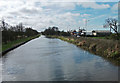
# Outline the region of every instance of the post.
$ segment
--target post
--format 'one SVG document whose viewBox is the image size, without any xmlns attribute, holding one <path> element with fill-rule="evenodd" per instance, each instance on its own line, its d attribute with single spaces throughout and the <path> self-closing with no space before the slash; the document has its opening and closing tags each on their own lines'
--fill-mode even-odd
<svg viewBox="0 0 120 83">
<path fill-rule="evenodd" d="M 85 23 L 86 31 L 87 33 L 87 24 L 89 20 L 86 19 Z"/>
</svg>

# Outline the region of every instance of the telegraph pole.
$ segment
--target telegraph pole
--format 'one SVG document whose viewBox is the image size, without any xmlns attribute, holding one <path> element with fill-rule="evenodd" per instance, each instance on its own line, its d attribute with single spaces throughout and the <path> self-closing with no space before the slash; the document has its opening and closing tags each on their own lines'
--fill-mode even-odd
<svg viewBox="0 0 120 83">
<path fill-rule="evenodd" d="M 89 20 L 86 19 L 85 21 L 85 25 L 86 31 L 87 33 L 87 24 Z"/>
</svg>

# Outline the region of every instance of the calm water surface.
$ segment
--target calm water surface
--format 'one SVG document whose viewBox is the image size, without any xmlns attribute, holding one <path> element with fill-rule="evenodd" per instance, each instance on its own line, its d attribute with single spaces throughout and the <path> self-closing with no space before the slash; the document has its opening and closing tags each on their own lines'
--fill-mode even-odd
<svg viewBox="0 0 120 83">
<path fill-rule="evenodd" d="M 61 80 L 78 81 L 117 81 L 118 79 L 118 67 L 113 65 L 109 62 L 98 56 L 92 54 L 79 48 L 72 44 L 62 41 L 58 39 L 50 39 L 46 38 L 43 36 L 40 37 L 35 39 L 13 50 L 8 53 L 2 58 L 2 62 L 3 70 L 2 72 L 3 76 L 2 80 L 7 81 L 56 81 Z"/>
</svg>

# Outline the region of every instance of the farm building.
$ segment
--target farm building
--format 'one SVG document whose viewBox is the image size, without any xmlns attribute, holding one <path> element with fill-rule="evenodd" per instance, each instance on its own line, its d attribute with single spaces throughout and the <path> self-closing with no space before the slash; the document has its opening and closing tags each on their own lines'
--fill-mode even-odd
<svg viewBox="0 0 120 83">
<path fill-rule="evenodd" d="M 84 31 L 81 33 L 84 33 L 86 35 L 92 35 L 92 31 Z"/>
</svg>

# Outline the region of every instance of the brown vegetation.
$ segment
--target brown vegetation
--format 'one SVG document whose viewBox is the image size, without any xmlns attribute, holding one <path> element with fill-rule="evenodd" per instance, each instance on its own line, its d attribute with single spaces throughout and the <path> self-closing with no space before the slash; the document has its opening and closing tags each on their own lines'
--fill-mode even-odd
<svg viewBox="0 0 120 83">
<path fill-rule="evenodd" d="M 83 37 L 78 38 L 74 37 L 69 37 L 57 36 L 53 36 L 51 37 L 59 38 L 60 39 L 74 44 L 81 48 L 86 50 L 97 55 L 99 55 L 103 57 L 107 58 L 111 60 L 115 60 L 116 62 L 120 62 L 120 40 L 114 40 L 100 39 L 93 38 Z"/>
</svg>

